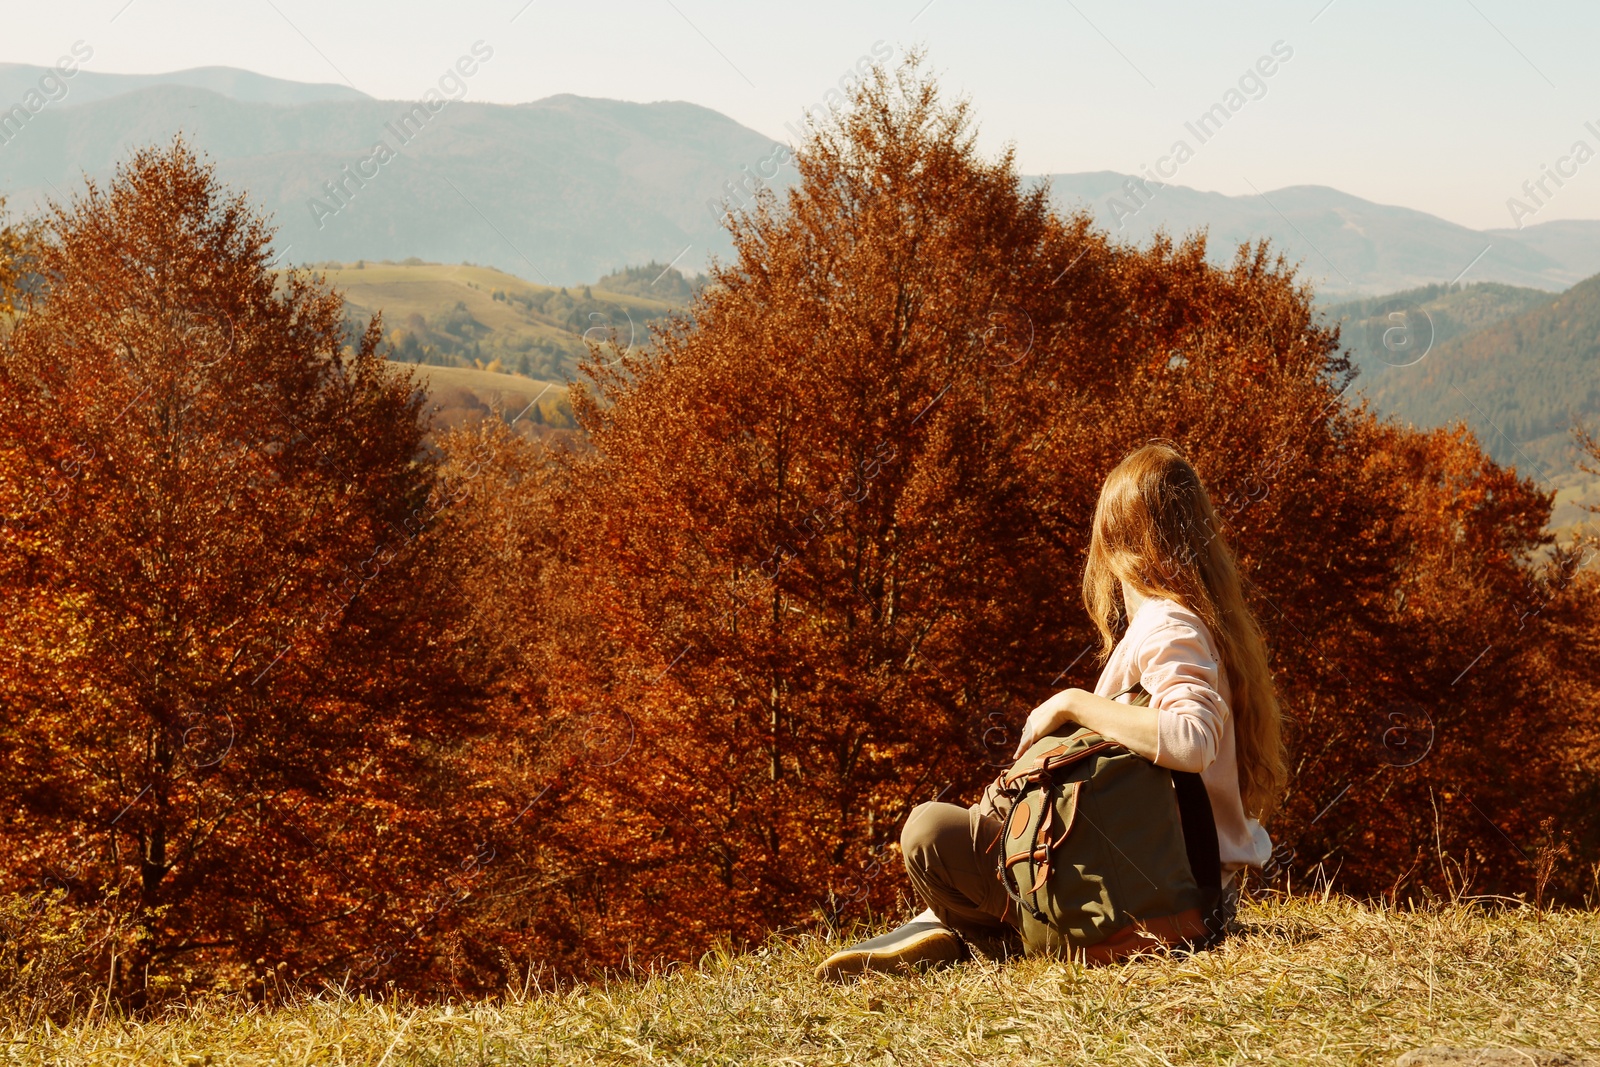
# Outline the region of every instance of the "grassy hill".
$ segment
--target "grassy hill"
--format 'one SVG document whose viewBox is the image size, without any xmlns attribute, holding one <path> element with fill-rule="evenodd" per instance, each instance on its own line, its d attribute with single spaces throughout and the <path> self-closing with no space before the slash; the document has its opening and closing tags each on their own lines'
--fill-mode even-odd
<svg viewBox="0 0 1600 1067">
<path fill-rule="evenodd" d="M 971 963 L 921 976 L 868 975 L 845 986 L 818 984 L 809 971 L 831 948 L 817 937 L 777 937 L 752 954 L 710 953 L 697 964 L 634 980 L 602 981 L 545 992 L 531 979 L 497 1000 L 417 1005 L 325 994 L 264 1007 L 226 996 L 145 1021 L 94 1014 L 63 1026 L 38 1025 L 12 1033 L 7 1059 L 14 1064 L 366 1063 L 387 1065 L 458 1063 L 990 1064 L 1035 1067 L 1042 1063 L 1388 1065 L 1409 1050 L 1432 1046 L 1556 1051 L 1600 1059 L 1600 917 L 1591 912 L 1452 905 L 1410 912 L 1304 897 L 1245 906 L 1239 934 L 1216 951 L 1189 958 L 1155 956 L 1093 971 L 1049 959 Z"/>
<path fill-rule="evenodd" d="M 520 431 L 546 436 L 575 430 L 576 425 L 564 383 L 537 380 L 518 375 L 468 368 L 407 365 L 416 369 L 419 382 L 428 393 L 427 409 L 434 430 L 473 425 L 496 414 L 504 420 L 516 420 Z"/>
<path fill-rule="evenodd" d="M 682 304 L 634 293 L 616 293 L 597 286 L 556 287 L 537 285 L 489 267 L 432 264 L 410 259 L 403 263 L 367 262 L 318 265 L 330 284 L 344 294 L 353 316 L 362 319 L 380 311 L 396 360 L 499 371 L 548 380 L 562 380 L 572 375 L 586 350 L 585 339 L 602 341 L 614 335 L 619 343 L 637 348 L 648 341 L 648 323 L 679 311 Z M 663 295 L 689 284 L 673 270 L 672 279 L 662 278 Z"/>
</svg>

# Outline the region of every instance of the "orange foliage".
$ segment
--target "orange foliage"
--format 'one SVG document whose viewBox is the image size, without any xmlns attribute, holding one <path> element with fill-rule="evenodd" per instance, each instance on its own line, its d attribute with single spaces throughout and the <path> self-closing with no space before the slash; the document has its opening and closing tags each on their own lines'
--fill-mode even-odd
<svg viewBox="0 0 1600 1067">
<path fill-rule="evenodd" d="M 105 191 L 96 187 L 47 218 L 38 264 L 45 288 L 24 299 L 0 363 L 0 516 L 0 634 L 8 699 L 0 725 L 7 875 L 14 889 L 63 884 L 84 900 L 114 886 L 135 905 L 143 936 L 119 962 L 118 983 L 131 994 L 143 989 L 146 969 L 189 979 L 242 981 L 257 958 L 341 977 L 360 947 L 403 927 L 438 874 L 438 850 L 472 854 L 455 802 L 471 798 L 458 753 L 481 708 L 448 641 L 461 599 L 429 545 L 442 499 L 417 416 L 422 396 L 376 352 L 377 323 L 346 347 L 342 301 L 300 271 L 274 281 L 265 226 L 181 145 L 137 153 Z"/>
</svg>

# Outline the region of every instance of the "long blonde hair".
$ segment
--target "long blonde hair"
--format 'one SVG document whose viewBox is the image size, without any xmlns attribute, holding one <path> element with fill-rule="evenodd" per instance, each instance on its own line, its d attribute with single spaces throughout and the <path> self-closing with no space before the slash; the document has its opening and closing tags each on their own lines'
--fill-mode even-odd
<svg viewBox="0 0 1600 1067">
<path fill-rule="evenodd" d="M 1287 782 L 1287 757 L 1282 738 L 1281 713 L 1271 678 L 1263 636 L 1244 598 L 1242 580 L 1206 488 L 1192 465 L 1172 446 L 1153 442 L 1131 452 L 1108 474 L 1095 508 L 1089 551 L 1083 577 L 1083 600 L 1103 639 L 1102 661 L 1109 655 L 1126 623 L 1120 584 L 1124 581 L 1144 596 L 1175 600 L 1200 618 L 1213 636 L 1228 681 L 1242 797 L 1247 814 L 1263 820 L 1275 810 Z"/>
</svg>

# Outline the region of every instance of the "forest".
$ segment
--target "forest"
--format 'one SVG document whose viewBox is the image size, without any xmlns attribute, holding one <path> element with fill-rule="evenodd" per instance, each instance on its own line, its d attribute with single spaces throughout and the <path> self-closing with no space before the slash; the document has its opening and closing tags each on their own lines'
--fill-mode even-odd
<svg viewBox="0 0 1600 1067">
<path fill-rule="evenodd" d="M 865 79 L 848 110 L 807 132 L 793 188 L 729 217 L 735 250 L 633 349 L 595 340 L 571 390 L 578 439 L 529 436 L 512 413 L 431 438 L 414 370 L 392 361 L 381 316 L 351 336 L 343 297 L 309 269 L 276 270 L 270 225 L 184 140 L 134 150 L 116 174 L 0 236 L 0 670 L 4 671 L 0 940 L 136 1007 L 208 989 L 263 995 L 277 981 L 444 996 L 496 990 L 533 967 L 571 978 L 757 943 L 774 931 L 826 929 L 908 904 L 896 841 L 906 811 L 934 797 L 970 801 L 1010 756 L 1027 711 L 1057 689 L 1094 683 L 1099 640 L 1077 593 L 1098 485 L 1125 452 L 1153 438 L 1175 442 L 1202 473 L 1241 561 L 1289 724 L 1291 789 L 1267 824 L 1278 850 L 1248 892 L 1324 890 L 1392 903 L 1472 896 L 1583 904 L 1600 891 L 1600 540 L 1556 544 L 1547 529 L 1552 497 L 1463 428 L 1415 430 L 1351 400 L 1355 367 L 1293 268 L 1261 241 L 1212 266 L 1202 236 L 1126 245 L 1020 179 L 1013 154 L 981 155 L 969 110 L 911 61 Z M 1600 442 L 1575 438 L 1600 468 Z"/>
</svg>

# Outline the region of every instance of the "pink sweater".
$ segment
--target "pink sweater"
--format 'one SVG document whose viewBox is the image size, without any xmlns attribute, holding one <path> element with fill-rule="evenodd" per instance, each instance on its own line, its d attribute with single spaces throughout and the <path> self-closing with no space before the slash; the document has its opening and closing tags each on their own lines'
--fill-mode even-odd
<svg viewBox="0 0 1600 1067">
<path fill-rule="evenodd" d="M 1227 680 L 1206 625 L 1199 617 L 1173 601 L 1152 598 L 1141 604 L 1098 679 L 1094 692 L 1108 698 L 1139 681 L 1151 695 L 1150 706 L 1158 712 L 1156 764 L 1170 769 L 1200 773 L 1210 798 L 1217 828 L 1224 885 L 1243 866 L 1262 866 L 1270 857 L 1273 842 L 1257 820 L 1246 817 L 1240 791 Z"/>
</svg>

